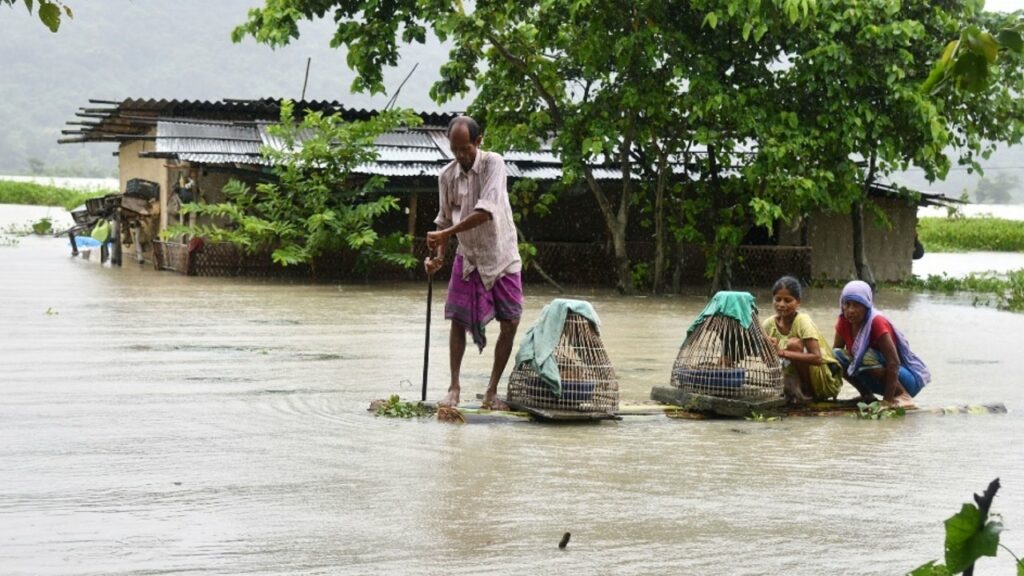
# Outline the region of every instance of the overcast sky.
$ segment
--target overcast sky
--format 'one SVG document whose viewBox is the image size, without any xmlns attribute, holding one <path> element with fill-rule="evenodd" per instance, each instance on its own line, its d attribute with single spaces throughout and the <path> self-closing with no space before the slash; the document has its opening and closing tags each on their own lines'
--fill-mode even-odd
<svg viewBox="0 0 1024 576">
<path fill-rule="evenodd" d="M 987 0 L 985 4 L 986 10 L 993 11 L 998 11 L 1009 12 L 1024 8 L 1024 0 Z"/>
</svg>

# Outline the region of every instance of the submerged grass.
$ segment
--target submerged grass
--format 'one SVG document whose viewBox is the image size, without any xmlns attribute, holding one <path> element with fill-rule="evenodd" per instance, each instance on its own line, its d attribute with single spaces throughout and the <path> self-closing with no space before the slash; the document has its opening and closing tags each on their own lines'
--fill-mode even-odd
<svg viewBox="0 0 1024 576">
<path fill-rule="evenodd" d="M 86 199 L 103 196 L 114 191 L 82 191 L 54 186 L 41 185 L 35 183 L 0 180 L 0 204 L 13 204 L 57 206 L 70 210 L 84 203 Z"/>
<path fill-rule="evenodd" d="M 975 218 L 923 218 L 918 221 L 918 238 L 928 252 L 993 251 L 1024 252 L 1024 222 L 991 217 L 979 217 Z"/>
<path fill-rule="evenodd" d="M 993 305 L 1000 309 L 1018 312 L 1024 311 L 1024 268 L 1003 274 L 991 272 L 970 274 L 962 278 L 954 278 L 944 275 L 930 275 L 923 279 L 916 277 L 904 284 L 911 289 L 936 291 L 949 294 L 958 293 L 970 293 L 974 295 L 974 305 Z"/>
</svg>

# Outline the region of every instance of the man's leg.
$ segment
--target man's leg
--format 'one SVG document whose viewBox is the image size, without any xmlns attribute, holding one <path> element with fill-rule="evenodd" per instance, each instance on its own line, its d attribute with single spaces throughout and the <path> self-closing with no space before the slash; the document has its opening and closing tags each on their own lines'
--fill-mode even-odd
<svg viewBox="0 0 1024 576">
<path fill-rule="evenodd" d="M 438 406 L 447 406 L 452 407 L 458 405 L 460 400 L 460 376 L 461 366 L 466 346 L 466 333 L 465 329 L 453 321 L 451 327 L 449 342 L 451 380 L 448 392 L 442 400 L 438 402 Z"/>
<path fill-rule="evenodd" d="M 489 405 L 494 409 L 507 409 L 506 405 L 497 398 L 497 388 L 504 370 L 510 357 L 519 320 L 499 320 L 500 332 L 495 348 L 494 362 L 488 387 L 483 398 L 483 405 Z"/>
</svg>

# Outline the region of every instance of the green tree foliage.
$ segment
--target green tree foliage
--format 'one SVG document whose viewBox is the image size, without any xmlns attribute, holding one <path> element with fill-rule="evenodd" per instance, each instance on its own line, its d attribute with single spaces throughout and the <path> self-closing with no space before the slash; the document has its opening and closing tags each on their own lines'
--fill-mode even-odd
<svg viewBox="0 0 1024 576">
<path fill-rule="evenodd" d="M 228 201 L 216 204 L 185 204 L 182 213 L 203 215 L 218 223 L 169 228 L 166 236 L 195 235 L 214 241 L 230 242 L 253 253 L 271 249 L 273 261 L 281 265 L 314 264 L 318 256 L 347 249 L 358 253 L 365 262 L 379 261 L 410 268 L 417 263 L 410 252 L 410 237 L 400 234 L 381 236 L 374 230 L 374 223 L 383 215 L 398 208 L 397 198 L 382 193 L 384 179 L 377 176 L 367 177 L 353 173 L 354 168 L 377 159 L 373 143 L 380 134 L 403 125 L 417 125 L 421 118 L 407 111 L 386 111 L 366 121 L 346 122 L 338 115 L 327 115 L 317 112 L 306 112 L 301 122 L 296 122 L 293 103 L 282 102 L 281 123 L 268 129 L 283 143 L 281 149 L 265 147 L 262 154 L 271 162 L 274 180 L 251 187 L 233 180 L 223 189 Z"/>
<path fill-rule="evenodd" d="M 502 2 L 476 3 L 470 11 L 460 1 L 402 0 L 386 3 L 356 0 L 329 2 L 269 0 L 263 8 L 250 10 L 247 22 L 234 31 L 236 41 L 248 34 L 275 47 L 297 37 L 300 20 L 331 16 L 338 24 L 334 44 L 348 48 L 348 64 L 360 74 L 352 87 L 357 90 L 383 91 L 382 68 L 397 64 L 399 42 L 422 42 L 428 30 L 455 45 L 430 94 L 441 103 L 474 87 L 480 90 L 470 111 L 488 126 L 488 142 L 493 149 L 536 148 L 540 139 L 549 137 L 563 164 L 566 184 L 581 182 L 591 190 L 608 232 L 620 290 L 632 290 L 631 268 L 626 249 L 626 230 L 632 214 L 646 190 L 666 190 L 666 183 L 673 178 L 669 160 L 692 141 L 713 144 L 707 186 L 711 193 L 719 192 L 733 152 L 750 135 L 733 127 L 750 128 L 752 108 L 740 94 L 768 77 L 778 54 L 778 44 L 763 40 L 770 27 L 789 26 L 809 13 L 815 0 L 713 0 L 702 2 L 643 1 L 624 4 L 610 1 L 550 0 L 536 3 Z M 612 164 L 622 177 L 617 183 L 595 177 L 594 163 Z M 726 217 L 732 217 L 732 203 L 721 202 Z M 718 234 L 734 242 L 740 233 Z"/>
<path fill-rule="evenodd" d="M 338 24 L 333 45 L 347 47 L 349 65 L 358 73 L 353 89 L 383 92 L 382 69 L 397 64 L 399 43 L 423 42 L 429 31 L 454 45 L 431 94 L 438 103 L 477 88 L 471 112 L 487 125 L 489 147 L 531 149 L 547 137 L 563 163 L 565 184 L 586 184 L 604 221 L 621 291 L 631 290 L 633 270 L 626 251 L 626 229 L 640 207 L 651 221 L 659 251 L 652 274 L 654 287 L 661 283 L 667 257 L 663 242 L 699 239 L 709 249 L 716 287 L 728 286 L 728 268 L 736 247 L 753 226 L 771 227 L 778 219 L 792 219 L 816 209 L 853 213 L 856 231 L 854 258 L 862 278 L 874 280 L 863 252 L 863 213 L 874 211 L 866 193 L 879 178 L 914 165 L 932 179 L 943 177 L 951 164 L 944 152 L 950 144 L 965 144 L 967 157 L 982 150 L 983 140 L 1020 141 L 1021 103 L 1008 96 L 1023 89 L 1018 59 L 1006 58 L 983 92 L 973 97 L 956 92 L 936 94 L 919 89 L 929 76 L 933 56 L 952 30 L 992 27 L 978 0 L 936 3 L 928 0 L 643 0 L 624 4 L 607 0 L 500 0 L 464 5 L 461 0 L 269 0 L 233 32 L 236 40 L 248 35 L 276 47 L 298 37 L 300 20 L 330 17 Z M 614 165 L 620 181 L 598 179 L 594 164 Z"/>
<path fill-rule="evenodd" d="M 36 4 L 38 6 L 37 15 L 42 23 L 53 32 L 57 32 L 61 23 L 62 17 L 65 16 L 69 19 L 73 19 L 73 13 L 70 7 L 59 0 L 22 0 L 22 2 L 31 14 Z M 0 3 L 12 6 L 18 3 L 18 0 L 0 0 Z"/>
</svg>

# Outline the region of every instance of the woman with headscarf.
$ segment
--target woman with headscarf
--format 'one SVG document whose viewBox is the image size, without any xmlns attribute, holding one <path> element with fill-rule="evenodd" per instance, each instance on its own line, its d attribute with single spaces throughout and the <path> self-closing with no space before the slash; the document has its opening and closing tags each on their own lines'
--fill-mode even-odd
<svg viewBox="0 0 1024 576">
<path fill-rule="evenodd" d="M 871 287 L 863 281 L 851 281 L 844 287 L 840 300 L 840 312 L 835 328 L 834 353 L 843 370 L 843 377 L 857 389 L 865 401 L 873 402 L 876 394 L 882 395 L 884 403 L 897 406 L 913 406 L 912 400 L 930 381 L 930 372 L 923 362 L 911 351 L 906 337 L 889 322 L 873 305 L 873 296 Z"/>
</svg>

